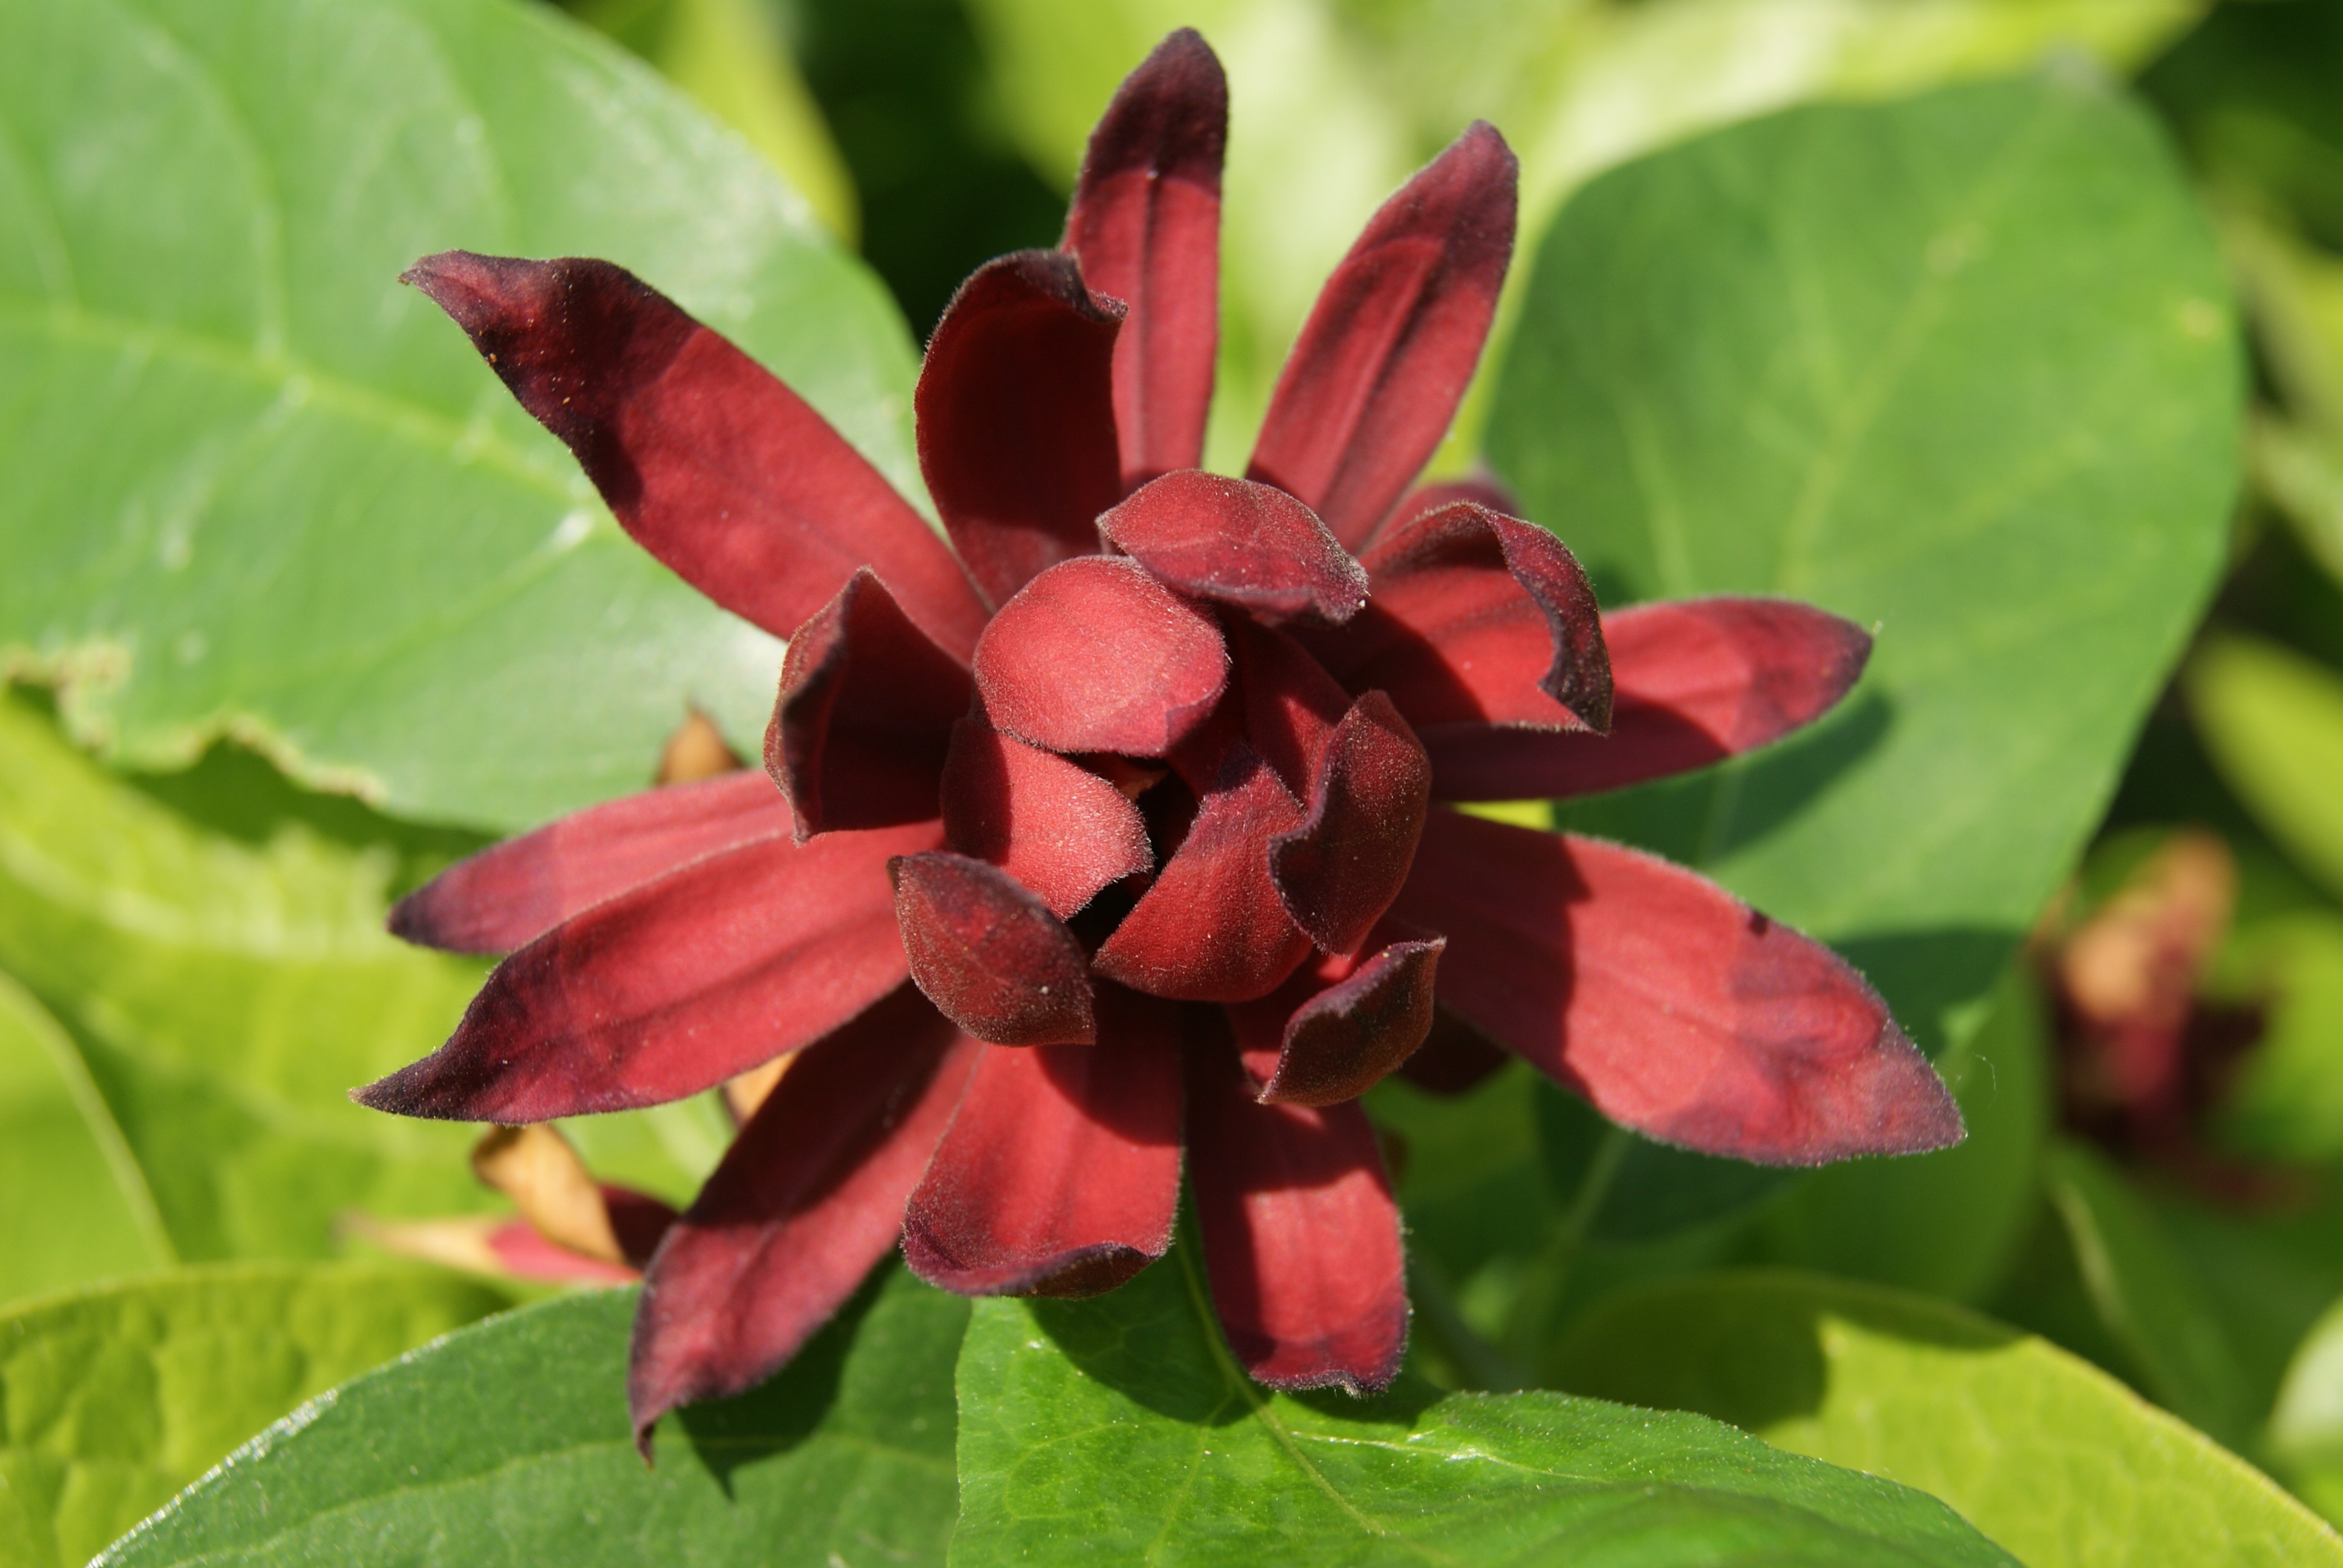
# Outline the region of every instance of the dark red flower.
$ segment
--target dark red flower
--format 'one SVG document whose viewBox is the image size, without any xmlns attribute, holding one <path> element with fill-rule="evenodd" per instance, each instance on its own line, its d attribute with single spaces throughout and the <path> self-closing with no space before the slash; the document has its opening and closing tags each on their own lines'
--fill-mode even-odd
<svg viewBox="0 0 2343 1568">
<path fill-rule="evenodd" d="M 635 1420 L 752 1384 L 786 1361 L 898 1239 L 916 1272 L 960 1292 L 1082 1293 L 1112 1288 L 1170 1245 L 1185 1148 L 1214 1302 L 1239 1359 L 1272 1386 L 1381 1388 L 1397 1371 L 1408 1319 L 1399 1214 L 1359 1094 L 1436 1033 L 1452 1082 L 1494 1040 L 1648 1136 L 1715 1153 L 1789 1165 L 1943 1146 L 1962 1135 L 1952 1100 L 1859 974 L 1691 872 L 1625 848 L 1461 816 L 1433 802 L 1580 794 L 1692 768 L 1767 742 L 1829 709 L 1855 682 L 1869 647 L 1861 629 L 1800 604 L 1728 598 L 1601 613 L 1576 560 L 1485 486 L 1407 490 L 1453 417 L 1483 347 L 1513 242 L 1515 160 L 1493 129 L 1476 124 L 1384 205 L 1324 288 L 1278 384 L 1245 479 L 1198 472 L 1214 357 L 1223 77 L 1200 36 L 1179 32 L 1127 80 L 1092 138 L 1061 250 L 1002 256 L 968 280 L 934 333 L 916 394 L 920 458 L 951 548 L 802 401 L 719 337 L 610 264 L 437 255 L 407 275 L 454 317 L 524 405 L 567 441 L 634 537 L 716 601 L 789 639 L 766 771 L 663 789 L 581 812 L 458 866 L 398 907 L 395 930 L 438 947 L 509 952 L 445 1048 L 358 1095 L 404 1115 L 522 1122 L 648 1104 L 705 1091 L 785 1051 L 799 1054 L 649 1264 L 629 1381 Z"/>
</svg>

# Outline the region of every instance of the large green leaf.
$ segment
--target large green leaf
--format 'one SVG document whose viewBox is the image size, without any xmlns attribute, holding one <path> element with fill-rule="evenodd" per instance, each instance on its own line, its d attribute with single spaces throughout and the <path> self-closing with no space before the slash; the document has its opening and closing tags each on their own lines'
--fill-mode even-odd
<svg viewBox="0 0 2343 1568">
<path fill-rule="evenodd" d="M 1566 814 L 1574 825 L 1632 838 L 1709 870 L 1769 912 L 1837 943 L 1876 980 L 1926 1047 L 1941 1048 L 2071 862 L 2110 795 L 2134 732 L 2214 582 L 2236 479 L 2240 377 L 2237 337 L 2212 236 L 2151 124 L 2132 106 L 2097 84 L 2063 77 L 1955 87 L 1897 104 L 1807 107 L 1715 134 L 1604 176 L 1564 208 L 1540 257 L 1491 416 L 1491 455 L 1528 506 L 1587 559 L 1608 602 L 1714 592 L 1786 593 L 1878 628 L 1870 672 L 1840 713 L 1805 737 L 1735 765 L 1586 803 Z"/>
<path fill-rule="evenodd" d="M 2343 772 L 2343 674 L 2278 645 L 2240 634 L 2211 638 L 2191 662 L 2187 681 L 2191 709 L 2207 750 L 2225 779 L 2267 829 L 2333 891 L 2343 892 L 2343 793 L 2336 786 Z"/>
<path fill-rule="evenodd" d="M 1270 1396 L 1237 1370 L 1212 1322 L 1193 1245 L 1180 1244 L 1168 1260 L 1111 1294 L 1088 1302 L 991 1301 L 979 1304 L 960 1362 L 961 1516 L 951 1555 L 957 1568 L 995 1563 L 1193 1563 L 1528 1564 L 1948 1563 L 2007 1562 L 1931 1498 L 1792 1457 L 1692 1416 L 1662 1416 L 1550 1393 L 1444 1396 L 1408 1382 L 1375 1402 L 1334 1394 Z"/>
<path fill-rule="evenodd" d="M 2300 1493 L 2331 1521 L 2343 1514 L 2343 1302 L 2338 1302 L 2324 1313 L 2300 1344 L 2288 1368 L 2268 1424 L 2266 1441 L 2274 1461 Z"/>
<path fill-rule="evenodd" d="M 380 1267 L 246 1265 L 185 1271 L 18 1307 L 0 1321 L 0 1563 L 19 1568 L 77 1565 L 265 1426 L 342 1380 L 507 1304 L 495 1292 L 451 1275 Z"/>
<path fill-rule="evenodd" d="M 634 1452 L 622 1390 L 633 1291 L 584 1294 L 526 1309 L 449 1339 L 335 1391 L 263 1435 L 100 1560 L 126 1568 L 183 1563 L 334 1565 L 382 1560 L 386 1543 L 397 1543 L 401 1563 L 465 1565 L 492 1563 L 834 1568 L 836 1564 L 941 1563 L 954 1509 L 952 1365 L 969 1308 L 890 1268 L 777 1378 L 745 1396 L 668 1417 L 657 1432 L 655 1470 Z"/>
<path fill-rule="evenodd" d="M 223 730 L 261 746 L 302 778 L 355 790 L 409 814 L 508 828 L 648 782 L 662 739 L 698 702 L 745 742 L 769 708 L 779 644 L 702 600 L 622 536 L 557 442 L 533 425 L 430 302 L 394 279 L 417 255 L 449 247 L 533 255 L 599 254 L 629 266 L 742 341 L 917 494 L 906 425 L 913 353 L 892 304 L 754 155 L 640 65 L 542 6 L 508 0 L 0 0 L 0 662 L 61 680 L 74 729 L 143 766 L 185 761 Z"/>
<path fill-rule="evenodd" d="M 64 1029 L 15 982 L 0 972 L 0 1302 L 173 1261 L 174 1252 L 142 1174 Z"/>
<path fill-rule="evenodd" d="M 2343 1542 L 2265 1477 L 2097 1370 L 2039 1340 L 1925 1297 L 1793 1273 L 1739 1274 L 1623 1295 L 1574 1328 L 1558 1357 L 1568 1388 L 1658 1407 L 1698 1411 L 1745 1427 L 1780 1447 L 1900 1481 L 1935 1494 L 2034 1568 L 2137 1563 L 2343 1564 Z"/>
<path fill-rule="evenodd" d="M 183 1258 L 326 1256 L 345 1211 L 417 1216 L 478 1209 L 488 1201 L 465 1163 L 471 1129 L 383 1116 L 349 1103 L 346 1091 L 427 1052 L 446 1037 L 480 979 L 482 965 L 408 948 L 383 932 L 386 886 L 397 861 L 383 844 L 355 848 L 293 820 L 256 842 L 201 825 L 79 756 L 30 705 L 0 694 L 0 961 L 66 1029 L 35 1038 L 63 1056 L 45 1103 L 76 1121 L 51 1121 L 46 1137 L 128 1156 L 115 1178 L 135 1208 L 142 1180 L 171 1247 Z M 716 1111 L 701 1103 L 589 1121 L 580 1131 L 588 1156 L 608 1171 L 679 1198 L 721 1150 Z M 0 1280 L 55 1270 L 87 1278 L 79 1245 L 43 1216 L 106 1201 L 94 1165 L 35 1164 L 26 1182 L 0 1186 L 0 1223 L 44 1230 L 65 1251 L 0 1261 Z M 69 1092 L 85 1073 L 96 1094 Z"/>
<path fill-rule="evenodd" d="M 1226 62 L 1232 93 L 1223 256 L 1223 335 L 1210 458 L 1232 472 L 1242 460 L 1282 360 L 1322 282 L 1379 202 L 1473 118 L 1493 122 L 1521 154 L 1524 252 L 1569 190 L 1595 172 L 1692 132 L 1811 96 L 1902 92 L 1945 79 L 2013 69 L 2058 46 L 2120 62 L 2138 58 L 2201 8 L 2197 0 L 1965 0 L 1917 7 L 1898 0 L 1620 0 L 1526 5 L 1463 5 L 1420 0 L 974 0 L 1006 119 L 1030 159 L 1061 187 L 1070 186 L 1090 129 L 1121 76 L 1172 27 L 1198 26 Z M 1471 411 L 1444 461 L 1470 451 Z"/>
</svg>

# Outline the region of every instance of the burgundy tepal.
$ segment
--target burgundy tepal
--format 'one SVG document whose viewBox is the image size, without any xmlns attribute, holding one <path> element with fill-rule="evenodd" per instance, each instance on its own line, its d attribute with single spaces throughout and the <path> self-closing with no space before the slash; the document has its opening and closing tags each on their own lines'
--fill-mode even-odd
<svg viewBox="0 0 2343 1568">
<path fill-rule="evenodd" d="M 446 1047 L 357 1096 L 400 1114 L 518 1123 L 677 1099 L 798 1053 L 647 1267 L 628 1392 L 641 1435 L 675 1405 L 745 1388 L 787 1362 L 897 1242 L 922 1278 L 967 1294 L 1110 1290 L 1170 1246 L 1184 1157 L 1213 1303 L 1241 1363 L 1272 1387 L 1381 1389 L 1398 1371 L 1409 1314 L 1399 1209 L 1360 1094 L 1396 1068 L 1453 1087 L 1477 1040 L 1505 1046 L 1627 1127 L 1683 1147 L 1781 1165 L 1940 1148 L 1963 1135 L 1954 1101 L 1858 973 L 1683 868 L 1619 847 L 1463 816 L 1442 802 L 1590 793 L 1763 746 L 1834 707 L 1858 678 L 1869 641 L 1855 627 L 1795 603 L 1724 598 L 1602 613 L 1572 553 L 1484 484 L 1409 488 L 1448 427 L 1477 364 L 1513 247 L 1516 163 L 1496 131 L 1477 124 L 1390 199 L 1328 283 L 1277 386 L 1244 478 L 1199 470 L 1213 361 L 1225 84 L 1212 51 L 1183 30 L 1127 79 L 1093 138 L 1061 247 L 990 262 L 958 294 L 934 335 L 916 396 L 920 462 L 950 545 L 799 397 L 649 286 L 604 262 L 433 256 L 407 275 L 448 310 L 528 409 L 568 444 L 628 531 L 716 602 L 790 641 L 761 775 L 741 774 L 597 807 L 461 864 L 399 906 L 393 929 L 432 946 L 508 952 Z"/>
</svg>

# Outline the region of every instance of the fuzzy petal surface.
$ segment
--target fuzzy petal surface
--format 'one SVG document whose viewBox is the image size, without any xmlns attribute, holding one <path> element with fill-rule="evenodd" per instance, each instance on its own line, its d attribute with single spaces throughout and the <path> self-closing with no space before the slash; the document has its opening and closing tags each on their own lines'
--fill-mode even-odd
<svg viewBox="0 0 2343 1568">
<path fill-rule="evenodd" d="M 1353 953 L 1389 908 L 1406 879 L 1429 809 L 1431 771 L 1423 749 L 1386 696 L 1372 690 L 1353 705 L 1329 738 L 1303 822 L 1270 841 L 1270 870 L 1287 913 L 1320 949 L 1332 953 Z"/>
<path fill-rule="evenodd" d="M 914 983 L 941 1012 L 971 1036 L 995 1044 L 1028 1046 L 1086 1043 L 1094 1039 L 1093 1000 L 1085 955 L 1079 942 L 1042 900 L 995 865 L 947 850 L 903 857 L 889 863 L 902 945 Z"/>
<path fill-rule="evenodd" d="M 972 718 L 955 726 L 942 779 L 941 798 L 947 841 L 954 851 L 995 864 L 1031 891 L 1061 918 L 1071 916 L 1112 882 L 1152 869 L 1153 859 L 1141 814 L 1116 783 L 1066 759 L 1001 733 Z"/>
<path fill-rule="evenodd" d="M 1353 699 L 1310 653 L 1281 631 L 1257 624 L 1248 617 L 1232 616 L 1223 620 L 1237 678 L 1242 689 L 1242 731 L 1298 798 L 1308 798 L 1319 775 L 1329 741 L 1352 706 Z"/>
<path fill-rule="evenodd" d="M 1606 613 L 1602 621 L 1615 691 L 1608 736 L 1539 732 L 1484 726 L 1437 726 L 1421 733 L 1433 761 L 1435 798 L 1449 799 L 1562 798 L 1615 789 L 1693 769 L 1768 744 L 1828 713 L 1854 687 L 1867 661 L 1872 638 L 1859 627 L 1811 607 L 1783 599 L 1716 598 L 1654 603 Z"/>
<path fill-rule="evenodd" d="M 352 1094 L 361 1103 L 399 1115 L 514 1124 L 661 1103 L 700 1091 L 829 1033 L 900 985 L 908 974 L 885 866 L 890 858 L 936 849 L 941 824 L 932 822 L 867 832 L 827 834 L 801 847 L 781 835 L 719 852 L 587 909 L 518 950 L 492 973 L 448 1041 L 434 1053 Z"/>
<path fill-rule="evenodd" d="M 1434 1016 L 1435 974 L 1444 938 L 1392 940 L 1353 965 L 1348 960 L 1305 969 L 1269 998 L 1227 1009 L 1247 1069 L 1261 1083 L 1261 1102 L 1328 1106 L 1354 1099 L 1407 1060 L 1429 1037 Z M 1344 970 L 1338 977 L 1322 974 L 1326 966 Z"/>
<path fill-rule="evenodd" d="M 921 470 L 956 551 L 992 604 L 1004 603 L 1039 572 L 1070 557 L 1097 553 L 1096 518 L 1122 494 L 1110 374 L 1122 307 L 1090 293 L 1075 258 L 1057 252 L 1026 251 L 998 257 L 971 274 L 948 307 L 930 343 L 914 397 Z"/>
<path fill-rule="evenodd" d="M 988 1050 L 904 1216 L 903 1250 L 910 1268 L 931 1284 L 964 1294 L 1090 1295 L 1111 1289 L 1161 1255 L 1170 1243 L 1180 1185 L 1182 1077 L 1176 1019 L 1172 1005 L 1122 992 L 1101 998 L 1101 1029 L 1098 1045 Z"/>
<path fill-rule="evenodd" d="M 399 901 L 389 913 L 388 929 L 406 940 L 451 952 L 508 953 L 584 910 L 709 854 L 790 833 L 789 803 L 769 779 L 759 773 L 737 772 L 704 781 L 657 789 L 584 809 L 462 860 Z"/>
<path fill-rule="evenodd" d="M 1409 1313 L 1399 1217 L 1373 1127 L 1356 1103 L 1315 1107 L 1259 1104 L 1234 1054 L 1219 1042 L 1190 1041 L 1188 1140 L 1192 1176 L 1213 1305 L 1232 1352 L 1254 1380 L 1284 1391 L 1338 1386 L 1354 1393 L 1379 1392 L 1395 1377 L 1404 1350 Z"/>
<path fill-rule="evenodd" d="M 568 445 L 620 522 L 651 553 L 712 599 L 781 638 L 825 604 L 857 568 L 870 567 L 937 642 L 963 657 L 972 648 L 987 609 L 961 568 L 911 506 L 807 403 L 735 346 L 623 269 L 600 260 L 532 261 L 452 251 L 423 258 L 403 276 L 454 317 L 527 410 Z"/>
<path fill-rule="evenodd" d="M 1366 611 L 1340 630 L 1301 635 L 1352 690 L 1383 689 L 1417 729 L 1456 724 L 1525 726 L 1543 729 L 1602 730 L 1611 722 L 1614 679 L 1593 588 L 1574 556 L 1548 531 L 1468 502 L 1452 505 L 1385 532 L 1365 558 L 1373 594 Z"/>
<path fill-rule="evenodd" d="M 1163 475 L 1141 487 L 1099 520 L 1102 537 L 1160 579 L 1185 594 L 1234 606 L 1269 622 L 1299 618 L 1329 626 L 1347 621 L 1367 602 L 1367 574 L 1304 505 L 1275 487 L 1191 468 Z"/>
<path fill-rule="evenodd" d="M 1348 548 L 1363 543 L 1404 492 L 1444 436 L 1472 377 L 1493 319 L 1513 247 L 1516 216 L 1517 161 L 1495 129 L 1478 121 L 1383 205 L 1327 281 L 1280 376 L 1246 477 L 1278 486 L 1309 505 Z"/>
<path fill-rule="evenodd" d="M 969 709 L 974 689 L 967 668 L 923 634 L 874 575 L 864 569 L 851 577 L 836 598 L 792 634 L 788 646 L 774 713 L 764 741 L 765 769 L 790 802 L 799 840 L 827 831 L 891 826 L 934 817 L 951 727 Z"/>
<path fill-rule="evenodd" d="M 744 1392 L 783 1365 L 839 1308 L 898 1239 L 906 1198 L 920 1178 L 980 1051 L 907 988 L 851 1025 L 809 1049 L 740 1133 L 689 1211 L 673 1227 L 649 1263 L 635 1323 L 627 1393 L 639 1442 L 648 1457 L 650 1428 L 670 1408 Z"/>
<path fill-rule="evenodd" d="M 1594 839 L 1537 832 L 1442 810 L 1432 813 L 1398 915 L 1449 939 L 1437 976 L 1440 1003 L 1593 1102 L 1607 1118 L 1667 1143 L 1754 1162 L 1805 1166 L 1857 1155 L 1918 1152 L 1956 1143 L 1965 1133 L 1952 1096 L 1862 977 L 1830 950 L 1755 912 L 1703 877 L 1654 857 Z"/>
<path fill-rule="evenodd" d="M 975 653 L 975 678 L 991 724 L 1045 749 L 1064 753 L 1108 752 L 1137 757 L 1164 757 L 1208 717 L 1228 681 L 1229 658 L 1221 632 L 1210 614 L 1180 598 L 1131 561 L 1098 558 L 1063 562 L 1038 577 L 1008 602 L 988 626 Z"/>
<path fill-rule="evenodd" d="M 1227 86 L 1219 61 L 1199 34 L 1186 27 L 1171 34 L 1123 82 L 1091 136 L 1068 216 L 1062 248 L 1077 257 L 1089 288 L 1123 302 L 1127 312 L 1111 366 L 1113 405 L 1125 487 L 1200 462 L 1213 382 L 1217 329 L 1221 180 L 1227 126 Z"/>
<path fill-rule="evenodd" d="M 1311 940 L 1290 918 L 1269 872 L 1270 841 L 1302 823 L 1302 809 L 1259 756 L 1240 741 L 1230 750 L 1218 788 L 1205 794 L 1192 825 L 1149 889 L 1093 957 L 1092 967 L 1102 975 L 1150 995 L 1190 1000 L 1236 1001 L 1264 996 L 1287 978 L 1308 953 Z"/>
</svg>

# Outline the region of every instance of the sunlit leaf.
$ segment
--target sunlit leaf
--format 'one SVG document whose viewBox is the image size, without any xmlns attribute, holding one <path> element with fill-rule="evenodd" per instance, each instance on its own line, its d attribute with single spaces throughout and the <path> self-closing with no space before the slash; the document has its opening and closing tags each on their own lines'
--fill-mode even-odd
<svg viewBox="0 0 2343 1568">
<path fill-rule="evenodd" d="M 2343 674 L 2276 644 L 2243 634 L 2211 638 L 2197 653 L 2187 671 L 2187 694 L 2199 733 L 2220 774 L 2263 827 L 2333 891 L 2343 885 Z"/>
<path fill-rule="evenodd" d="M 738 337 L 916 493 L 907 422 L 913 347 L 876 280 L 827 240 L 765 164 L 642 65 L 541 5 L 511 0 L 269 0 L 223 8 L 206 0 L 4 0 L 0 11 L 0 666 L 61 680 L 72 727 L 143 766 L 184 763 L 222 731 L 258 745 L 305 779 L 352 789 L 408 815 L 513 828 L 649 782 L 663 739 L 698 703 L 748 752 L 770 706 L 777 642 L 705 602 L 621 535 L 561 447 L 529 420 L 436 307 L 395 279 L 417 256 L 447 248 L 614 258 Z"/>
<path fill-rule="evenodd" d="M 1794 1459 L 1692 1416 L 1666 1416 L 1549 1393 L 1439 1396 L 1409 1382 L 1375 1402 L 1333 1394 L 1270 1396 L 1238 1371 L 1210 1321 L 1195 1249 L 1187 1244 L 1117 1292 L 1088 1302 L 995 1301 L 980 1303 L 960 1362 L 961 1519 L 952 1546 L 956 1566 L 1143 1560 L 1166 1563 L 1379 1564 L 1431 1561 L 1483 1564 L 1833 1563 L 1990 1563 L 2008 1561 L 1932 1499 L 1872 1479 Z"/>
<path fill-rule="evenodd" d="M 1769 1272 L 1724 1276 L 1620 1296 L 1575 1327 L 1558 1357 L 1566 1387 L 1662 1408 L 1695 1410 L 1745 1427 L 1776 1446 L 1897 1480 L 1946 1500 L 1979 1529 L 2036 1568 L 2140 1563 L 2343 1563 L 2343 1541 L 2258 1473 L 2094 1368 L 2039 1340 L 1926 1297 L 1809 1276 Z"/>
<path fill-rule="evenodd" d="M 181 1271 L 15 1308 L 0 1320 L 0 1559 L 15 1568 L 68 1568 L 78 1565 L 256 1432 L 337 1382 L 507 1304 L 494 1291 L 451 1275 L 375 1266 L 241 1265 Z"/>
<path fill-rule="evenodd" d="M 952 1367 L 969 1308 L 890 1268 L 774 1381 L 736 1400 L 694 1407 L 660 1423 L 654 1470 L 635 1452 L 622 1390 L 633 1291 L 579 1295 L 512 1312 L 341 1387 L 254 1442 L 100 1560 L 120 1565 L 337 1564 L 376 1561 L 395 1542 L 402 1563 L 455 1567 L 496 1560 L 535 1563 L 833 1568 L 836 1563 L 940 1563 L 954 1514 Z"/>
</svg>

